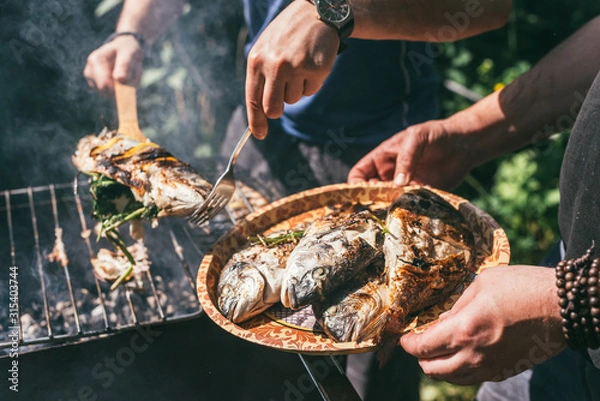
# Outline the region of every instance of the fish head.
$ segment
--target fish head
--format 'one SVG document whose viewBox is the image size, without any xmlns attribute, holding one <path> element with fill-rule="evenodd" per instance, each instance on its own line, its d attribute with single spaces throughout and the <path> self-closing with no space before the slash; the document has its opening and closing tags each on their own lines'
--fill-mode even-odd
<svg viewBox="0 0 600 401">
<path fill-rule="evenodd" d="M 348 305 L 342 304 L 337 304 L 331 306 L 324 311 L 320 322 L 323 328 L 328 335 L 336 341 L 341 342 L 353 341 L 354 327 L 361 324 L 357 321 L 361 319 L 357 314 L 355 309 Z"/>
<path fill-rule="evenodd" d="M 373 320 L 384 313 L 384 306 L 382 298 L 378 292 L 375 290 L 355 293 L 330 306 L 321 313 L 316 312 L 320 317 L 320 322 L 327 334 L 338 342 L 357 341 L 364 329 L 368 327 Z"/>
<path fill-rule="evenodd" d="M 282 303 L 287 307 L 294 309 L 304 306 L 314 301 L 323 299 L 323 293 L 324 289 L 327 285 L 329 279 L 331 266 L 318 265 L 313 268 L 306 271 L 300 278 L 294 277 L 290 277 L 282 288 Z"/>
<path fill-rule="evenodd" d="M 235 323 L 241 322 L 257 314 L 259 309 L 263 310 L 263 296 L 265 288 L 265 279 L 261 273 L 251 264 L 243 262 L 239 262 L 230 266 L 225 270 L 222 273 L 218 288 L 218 306 L 222 314 L 230 320 Z"/>
</svg>

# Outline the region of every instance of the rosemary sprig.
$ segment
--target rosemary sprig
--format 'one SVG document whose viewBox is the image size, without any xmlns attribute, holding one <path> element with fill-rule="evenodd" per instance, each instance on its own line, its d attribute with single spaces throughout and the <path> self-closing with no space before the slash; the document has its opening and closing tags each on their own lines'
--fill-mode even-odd
<svg viewBox="0 0 600 401">
<path fill-rule="evenodd" d="M 110 288 L 111 291 L 115 290 L 118 286 L 120 286 L 133 271 L 133 265 L 130 265 L 111 285 Z"/>
<path fill-rule="evenodd" d="M 380 227 L 382 229 L 382 233 L 385 234 L 389 234 L 390 232 L 389 230 L 383 221 L 374 213 L 370 210 L 369 211 L 370 215 L 372 219 L 376 221 L 376 222 Z"/>
<path fill-rule="evenodd" d="M 149 213 L 149 207 L 142 207 L 129 214 L 119 214 L 101 222 L 101 227 L 100 231 L 98 235 L 98 239 L 102 236 L 103 232 L 113 231 L 120 226 L 125 223 L 130 221 L 141 217 L 145 214 Z"/>
<path fill-rule="evenodd" d="M 267 236 L 255 235 L 257 236 L 249 236 L 248 239 L 252 245 L 256 245 L 261 244 L 267 247 L 270 247 L 289 242 L 297 243 L 300 238 L 304 235 L 305 230 L 297 230 L 295 231 L 290 231 L 286 233 L 282 234 Z"/>
<path fill-rule="evenodd" d="M 110 287 L 111 291 L 115 289 L 126 280 L 129 275 L 133 272 L 133 267 L 136 263 L 135 260 L 127 248 L 123 238 L 117 230 L 113 229 L 106 232 L 106 237 L 109 242 L 115 247 L 121 250 L 129 262 L 129 265 L 113 283 Z"/>
</svg>

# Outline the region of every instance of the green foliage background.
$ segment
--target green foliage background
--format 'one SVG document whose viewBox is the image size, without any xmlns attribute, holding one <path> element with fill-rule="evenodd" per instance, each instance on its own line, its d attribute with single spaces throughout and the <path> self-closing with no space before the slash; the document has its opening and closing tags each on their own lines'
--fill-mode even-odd
<svg viewBox="0 0 600 401">
<path fill-rule="evenodd" d="M 455 192 L 471 200 L 492 215 L 505 230 L 511 243 L 511 263 L 538 264 L 547 251 L 558 239 L 558 179 L 562 157 L 568 138 L 568 132 L 558 134 L 543 143 L 538 143 L 513 154 L 507 155 L 477 168 Z M 445 79 L 450 79 L 461 84 L 482 96 L 489 94 L 498 86 L 507 85 L 537 62 L 554 47 L 584 24 L 600 13 L 600 2 L 593 0 L 582 0 L 572 1 L 552 0 L 541 3 L 532 1 L 514 2 L 510 20 L 504 28 L 458 42 L 443 44 L 443 55 L 437 60 L 439 71 Z M 446 116 L 470 106 L 470 101 L 446 91 L 441 102 Z"/>
</svg>

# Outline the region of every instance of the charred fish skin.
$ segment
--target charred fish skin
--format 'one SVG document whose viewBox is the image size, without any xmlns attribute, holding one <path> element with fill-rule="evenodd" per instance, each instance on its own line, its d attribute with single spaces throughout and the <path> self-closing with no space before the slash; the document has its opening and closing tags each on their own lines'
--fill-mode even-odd
<svg viewBox="0 0 600 401">
<path fill-rule="evenodd" d="M 328 336 L 338 342 L 342 342 L 357 341 L 363 329 L 369 325 L 375 317 L 379 316 L 383 312 L 387 306 L 388 290 L 385 284 L 370 282 L 357 290 L 348 294 L 342 299 L 317 315 L 317 319 Z"/>
<path fill-rule="evenodd" d="M 353 277 L 367 266 L 381 254 L 382 230 L 370 211 L 363 210 L 357 212 L 341 214 L 327 217 L 316 221 L 308 227 L 304 235 L 291 254 L 287 262 L 286 275 L 281 292 L 281 302 L 286 308 L 297 309 L 306 305 L 326 299 L 328 295 Z"/>
<path fill-rule="evenodd" d="M 388 334 L 397 333 L 401 325 L 405 325 L 410 316 L 427 307 L 436 304 L 451 294 L 455 289 L 468 275 L 474 255 L 474 241 L 472 232 L 468 223 L 462 214 L 440 196 L 424 188 L 420 188 L 404 194 L 392 204 L 386 222 L 391 234 L 384 243 L 384 251 L 388 265 L 388 284 L 393 295 L 391 302 L 391 316 L 385 329 Z"/>
<path fill-rule="evenodd" d="M 312 304 L 313 311 L 319 323 L 329 337 L 338 342 L 356 341 L 364 328 L 377 316 L 384 312 L 387 307 L 388 289 L 382 274 L 385 266 L 384 257 L 379 257 L 363 272 L 359 274 L 326 300 Z"/>
<path fill-rule="evenodd" d="M 73 158 L 73 163 L 79 171 L 86 173 L 95 173 L 103 175 L 129 187 L 137 200 L 147 206 L 153 205 L 159 208 L 163 216 L 178 216 L 182 217 L 191 215 L 198 204 L 202 203 L 212 188 L 212 185 L 188 164 L 176 158 L 157 144 L 150 142 L 140 142 L 123 136 L 114 131 L 104 130 L 98 135 L 88 135 L 80 140 Z"/>
<path fill-rule="evenodd" d="M 467 220 L 461 213 L 442 197 L 434 192 L 424 188 L 420 188 L 408 192 L 400 196 L 390 207 L 387 220 L 389 225 L 390 217 L 398 216 L 395 220 L 402 219 L 402 214 L 409 213 L 412 219 L 418 219 L 411 224 L 416 228 L 420 227 L 431 237 L 439 240 L 442 246 L 453 247 L 458 250 L 471 250 L 474 246 L 474 240 L 472 230 Z M 443 254 L 449 250 L 436 248 L 436 252 Z M 435 258 L 434 254 L 430 257 Z"/>
<path fill-rule="evenodd" d="M 262 245 L 252 245 L 238 252 L 232 256 L 221 272 L 217 289 L 217 305 L 224 316 L 234 323 L 243 322 L 261 313 L 280 300 L 280 290 L 285 271 L 285 263 L 293 247 L 293 243 L 284 243 L 276 246 L 269 247 Z"/>
<path fill-rule="evenodd" d="M 389 308 L 375 319 L 359 336 L 360 340 L 371 339 L 378 343 L 387 343 L 395 346 L 402 330 L 418 312 L 447 298 L 466 277 L 473 266 L 474 258 L 474 240 L 472 230 L 463 215 L 440 196 L 424 188 L 420 188 L 401 195 L 390 207 L 386 221 L 386 226 L 389 232 L 384 241 L 383 248 L 386 261 L 386 284 L 389 289 Z"/>
</svg>

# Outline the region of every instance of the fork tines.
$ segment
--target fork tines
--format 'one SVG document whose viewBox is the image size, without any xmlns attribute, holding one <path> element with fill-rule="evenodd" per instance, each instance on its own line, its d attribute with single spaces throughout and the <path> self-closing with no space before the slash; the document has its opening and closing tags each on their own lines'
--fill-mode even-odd
<svg viewBox="0 0 600 401">
<path fill-rule="evenodd" d="M 208 199 L 191 215 L 190 220 L 193 223 L 200 225 L 213 217 L 221 210 L 225 207 L 229 200 L 227 197 L 216 195 Z"/>
</svg>

